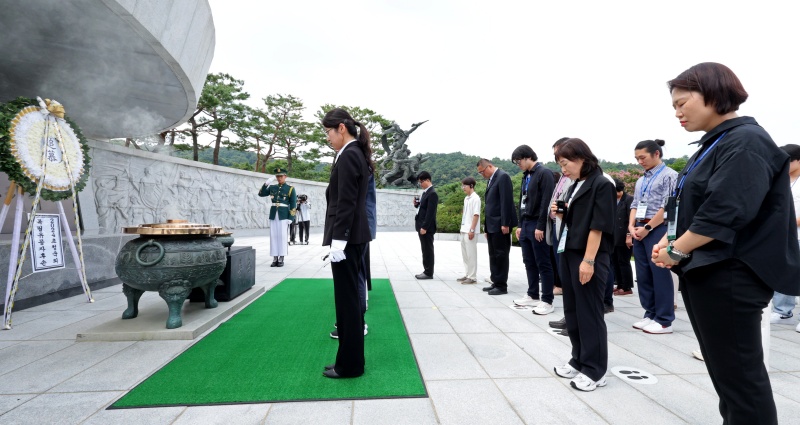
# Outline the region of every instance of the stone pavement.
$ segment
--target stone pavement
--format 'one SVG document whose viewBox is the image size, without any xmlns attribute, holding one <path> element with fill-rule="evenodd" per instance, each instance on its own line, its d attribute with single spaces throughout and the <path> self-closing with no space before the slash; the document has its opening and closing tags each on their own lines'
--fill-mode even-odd
<svg viewBox="0 0 800 425">
<path fill-rule="evenodd" d="M 560 296 L 555 299 L 556 313 L 543 317 L 509 307 L 513 299 L 524 296 L 527 286 L 519 248 L 512 248 L 509 295 L 492 297 L 481 291 L 483 284 L 462 285 L 455 281 L 462 273 L 459 242 L 436 240 L 436 279 L 417 282 L 412 276 L 422 271 L 419 243 L 414 232 L 381 233 L 371 247 L 373 277 L 390 278 L 429 393 L 429 398 L 373 400 L 356 400 L 110 410 L 105 408 L 191 345 L 193 341 L 163 341 L 75 342 L 76 335 L 121 314 L 127 304 L 119 285 L 97 291 L 92 305 L 79 296 L 13 313 L 13 330 L 0 332 L 0 424 L 374 424 L 555 424 L 560 423 L 599 424 L 721 424 L 717 409 L 717 399 L 703 364 L 689 354 L 698 347 L 680 300 L 672 335 L 647 335 L 630 327 L 643 314 L 636 296 L 615 297 L 615 312 L 605 316 L 609 332 L 609 370 L 622 365 L 652 374 L 659 382 L 643 386 L 607 373 L 608 386 L 586 394 L 570 388 L 567 380 L 556 377 L 551 369 L 569 359 L 569 340 L 549 333 L 547 322 L 562 317 Z M 771 332 L 770 374 L 781 423 L 800 423 L 800 335 L 790 325 L 773 325 Z M 318 245 L 321 235 L 312 233 L 312 245 L 291 247 L 285 268 L 270 268 L 267 236 L 237 237 L 236 245 L 252 245 L 258 250 L 256 283 L 269 289 L 286 277 L 330 277 L 330 269 L 320 259 L 328 250 Z M 488 258 L 485 243 L 479 246 L 479 278 L 488 276 Z M 159 297 L 154 293 L 145 293 L 144 297 Z M 370 327 L 371 334 L 381 331 Z"/>
</svg>

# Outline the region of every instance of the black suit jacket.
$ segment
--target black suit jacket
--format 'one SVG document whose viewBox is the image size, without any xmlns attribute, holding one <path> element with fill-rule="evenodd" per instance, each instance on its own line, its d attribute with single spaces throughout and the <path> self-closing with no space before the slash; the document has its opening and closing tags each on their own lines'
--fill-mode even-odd
<svg viewBox="0 0 800 425">
<path fill-rule="evenodd" d="M 589 175 L 575 194 L 568 206 L 567 212 L 562 223 L 562 230 L 564 225 L 568 226 L 568 231 L 565 249 L 585 251 L 590 230 L 599 230 L 603 232 L 598 252 L 613 252 L 613 235 L 615 224 L 615 215 L 616 191 L 614 185 L 604 177 L 601 170 L 597 169 Z M 575 190 L 577 181 L 570 189 L 567 197 L 567 201 Z"/>
<path fill-rule="evenodd" d="M 501 232 L 501 226 L 507 226 L 511 228 L 518 225 L 517 214 L 517 210 L 514 204 L 513 195 L 513 186 L 510 176 L 505 172 L 498 168 L 495 172 L 486 190 L 485 197 L 484 228 L 486 233 L 497 233 Z"/>
<path fill-rule="evenodd" d="M 332 240 L 344 240 L 350 243 L 365 243 L 370 241 L 370 232 L 367 218 L 366 205 L 366 197 L 370 173 L 367 161 L 358 146 L 356 141 L 346 146 L 339 156 L 332 168 L 328 187 L 326 191 L 327 210 L 324 230 L 323 245 L 330 245 Z"/>
<path fill-rule="evenodd" d="M 616 206 L 616 223 L 614 231 L 614 246 L 622 246 L 626 245 L 626 236 L 628 233 L 628 228 L 631 206 L 633 199 L 633 197 L 623 192 L 623 194 Z"/>
<path fill-rule="evenodd" d="M 433 187 L 430 187 L 421 197 L 419 203 L 418 211 L 415 217 L 415 228 L 418 233 L 421 229 L 425 229 L 426 233 L 435 234 L 437 226 L 436 216 L 438 204 L 438 195 Z"/>
</svg>

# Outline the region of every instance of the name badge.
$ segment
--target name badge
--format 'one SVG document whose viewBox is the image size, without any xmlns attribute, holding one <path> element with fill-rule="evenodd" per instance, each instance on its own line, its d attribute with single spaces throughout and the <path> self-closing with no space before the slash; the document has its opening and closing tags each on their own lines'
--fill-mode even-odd
<svg viewBox="0 0 800 425">
<path fill-rule="evenodd" d="M 520 208 L 524 213 L 525 204 L 527 199 L 527 195 L 523 195 L 521 198 L 520 203 Z"/>
<path fill-rule="evenodd" d="M 646 219 L 647 207 L 647 202 L 643 201 L 641 201 L 637 206 L 637 211 L 635 217 L 637 219 L 642 220 Z"/>
<path fill-rule="evenodd" d="M 672 196 L 668 198 L 667 203 L 665 207 L 665 218 L 667 222 L 667 240 L 672 241 L 676 240 L 677 228 L 678 208 L 679 202 L 676 197 Z"/>
<path fill-rule="evenodd" d="M 565 247 L 567 236 L 568 230 L 568 226 L 565 225 L 561 236 L 559 240 L 559 244 L 557 248 L 557 253 L 563 253 L 565 249 Z"/>
</svg>

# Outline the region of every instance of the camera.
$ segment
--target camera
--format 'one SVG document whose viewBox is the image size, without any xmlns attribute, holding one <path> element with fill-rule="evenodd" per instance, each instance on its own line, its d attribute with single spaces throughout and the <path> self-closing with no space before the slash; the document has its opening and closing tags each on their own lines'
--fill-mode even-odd
<svg viewBox="0 0 800 425">
<path fill-rule="evenodd" d="M 413 202 L 414 206 L 415 207 L 419 207 L 420 196 L 416 195 L 415 194 Z"/>
<path fill-rule="evenodd" d="M 566 214 L 567 210 L 567 206 L 565 201 L 561 200 L 557 200 L 556 203 L 556 213 L 561 214 Z"/>
<path fill-rule="evenodd" d="M 298 196 L 298 200 L 301 202 L 307 202 L 307 195 L 303 194 L 299 195 Z"/>
</svg>

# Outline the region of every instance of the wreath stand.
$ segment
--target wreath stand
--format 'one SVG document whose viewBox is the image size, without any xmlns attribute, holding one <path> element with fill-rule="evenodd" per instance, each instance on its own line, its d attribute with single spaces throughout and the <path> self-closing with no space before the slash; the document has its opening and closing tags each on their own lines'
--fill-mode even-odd
<svg viewBox="0 0 800 425">
<path fill-rule="evenodd" d="M 41 193 L 47 173 L 48 160 L 45 154 L 48 150 L 43 148 L 41 162 L 42 175 L 38 179 L 26 231 L 20 247 L 23 212 L 23 188 L 12 181 L 0 215 L 0 227 L 4 224 L 10 206 L 11 200 L 16 194 L 15 214 L 5 298 L 5 305 L 3 319 L 3 329 L 11 329 L 11 315 L 14 301 L 31 236 L 31 231 L 35 225 L 35 220 L 41 197 Z M 73 210 L 75 214 L 76 236 L 78 240 L 77 249 L 73 240 L 69 225 L 61 201 L 56 201 L 59 211 L 60 221 L 66 236 L 79 278 L 88 302 L 94 302 L 86 277 L 82 249 L 82 241 L 80 235 L 79 219 L 77 210 L 76 181 L 70 176 L 70 187 L 73 200 Z M 44 134 L 49 137 L 50 120 L 53 120 L 60 152 L 66 152 L 64 141 L 54 116 L 48 116 Z M 62 158 L 69 174 L 70 163 L 65 154 Z"/>
</svg>

